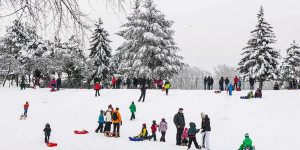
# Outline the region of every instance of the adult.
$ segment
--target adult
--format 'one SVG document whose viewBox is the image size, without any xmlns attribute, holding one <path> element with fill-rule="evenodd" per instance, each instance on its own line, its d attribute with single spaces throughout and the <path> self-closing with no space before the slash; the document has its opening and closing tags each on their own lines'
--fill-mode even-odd
<svg viewBox="0 0 300 150">
<path fill-rule="evenodd" d="M 207 81 L 207 89 L 210 90 L 211 86 L 211 78 L 212 77 L 208 76 Z"/>
<path fill-rule="evenodd" d="M 25 80 L 25 76 L 23 75 L 21 79 L 21 90 L 23 90 L 24 88 L 24 91 L 26 87 Z"/>
<path fill-rule="evenodd" d="M 224 89 L 224 78 L 222 76 L 221 79 L 219 81 L 219 88 L 222 92 Z"/>
<path fill-rule="evenodd" d="M 108 106 L 108 109 L 105 114 L 106 115 L 105 120 L 106 124 L 105 125 L 104 132 L 108 131 L 109 133 L 111 129 L 112 119 L 112 110 L 110 106 Z"/>
<path fill-rule="evenodd" d="M 255 80 L 253 77 L 250 77 L 249 80 L 250 86 L 250 90 L 254 90 L 254 86 Z"/>
<path fill-rule="evenodd" d="M 113 89 L 116 89 L 116 80 L 114 76 L 112 80 Z"/>
<path fill-rule="evenodd" d="M 230 82 L 227 76 L 225 79 L 225 90 L 229 89 L 228 88 L 229 82 Z"/>
<path fill-rule="evenodd" d="M 297 80 L 295 77 L 293 80 L 293 88 L 296 89 L 297 89 L 297 83 L 298 85 Z"/>
<path fill-rule="evenodd" d="M 273 88 L 275 90 L 279 90 L 279 86 L 278 82 L 275 82 L 275 84 Z"/>
<path fill-rule="evenodd" d="M 100 92 L 99 91 L 101 86 L 100 85 L 97 81 L 94 88 L 95 92 L 95 97 L 97 97 L 97 95 L 100 96 Z"/>
<path fill-rule="evenodd" d="M 119 89 L 120 89 L 121 82 L 122 82 L 121 78 L 118 78 L 116 82 L 116 88 Z"/>
<path fill-rule="evenodd" d="M 37 79 L 36 77 L 34 86 L 37 87 L 35 86 L 40 86 L 40 81 L 38 77 Z"/>
<path fill-rule="evenodd" d="M 235 76 L 234 81 L 234 86 L 232 86 L 236 89 L 238 84 L 239 78 L 238 80 L 237 76 Z"/>
<path fill-rule="evenodd" d="M 168 129 L 167 124 L 167 123 L 163 117 L 162 120 L 160 123 L 159 128 L 159 133 L 160 131 L 162 135 L 160 139 L 161 142 L 165 142 L 165 137 L 167 129 Z"/>
<path fill-rule="evenodd" d="M 159 89 L 162 89 L 163 81 L 161 78 L 158 80 L 158 83 Z"/>
<path fill-rule="evenodd" d="M 135 119 L 135 114 L 134 114 L 136 111 L 136 107 L 133 101 L 129 108 L 132 114 L 130 120 Z"/>
<path fill-rule="evenodd" d="M 166 95 L 168 95 L 168 92 L 171 86 L 169 81 L 166 81 L 165 86 L 164 87 L 166 91 Z"/>
<path fill-rule="evenodd" d="M 134 77 L 133 82 L 133 88 L 136 89 L 137 89 L 138 81 L 136 77 Z"/>
<path fill-rule="evenodd" d="M 158 88 L 158 81 L 155 77 L 153 80 L 153 84 L 155 89 Z"/>
<path fill-rule="evenodd" d="M 57 80 L 57 90 L 59 90 L 61 85 L 61 80 L 60 75 Z"/>
<path fill-rule="evenodd" d="M 144 103 L 146 92 L 146 86 L 144 85 L 142 85 L 140 91 L 141 89 L 141 95 L 138 101 L 140 102 L 143 97 L 143 101 Z"/>
<path fill-rule="evenodd" d="M 204 82 L 204 90 L 206 90 L 207 82 L 207 77 L 205 75 Z"/>
<path fill-rule="evenodd" d="M 53 78 L 51 82 L 51 87 L 55 88 L 56 82 L 55 78 Z"/>
<path fill-rule="evenodd" d="M 210 118 L 202 112 L 201 114 L 202 122 L 201 126 L 202 132 L 201 130 L 202 136 L 202 148 L 206 148 L 208 150 L 210 149 L 210 134 L 211 130 L 210 123 Z"/>
<path fill-rule="evenodd" d="M 119 112 L 119 108 L 117 107 L 112 115 L 113 127 L 114 125 L 113 132 L 118 134 L 117 135 L 119 138 L 120 136 L 120 125 L 122 125 L 122 121 L 121 116 Z"/>
<path fill-rule="evenodd" d="M 183 113 L 183 108 L 179 108 L 179 110 L 177 114 L 175 115 L 173 120 L 175 125 L 177 129 L 176 140 L 176 145 L 180 146 L 181 144 L 181 136 L 183 132 L 185 125 L 185 121 Z"/>
<path fill-rule="evenodd" d="M 210 90 L 214 89 L 213 88 L 214 81 L 212 77 L 211 78 L 211 89 Z"/>
<path fill-rule="evenodd" d="M 126 81 L 127 87 L 127 89 L 130 89 L 131 81 L 129 77 L 128 77 Z"/>
</svg>

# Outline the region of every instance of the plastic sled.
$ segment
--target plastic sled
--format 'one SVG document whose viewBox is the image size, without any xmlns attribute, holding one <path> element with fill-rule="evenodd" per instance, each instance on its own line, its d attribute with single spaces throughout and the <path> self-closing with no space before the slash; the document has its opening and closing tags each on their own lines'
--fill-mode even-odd
<svg viewBox="0 0 300 150">
<path fill-rule="evenodd" d="M 166 89 L 165 88 L 161 91 L 164 92 Z"/>
<path fill-rule="evenodd" d="M 49 88 L 51 88 L 51 85 L 49 85 Z"/>
<path fill-rule="evenodd" d="M 240 99 L 250 99 L 247 97 L 240 97 Z"/>
<path fill-rule="evenodd" d="M 56 92 L 56 90 L 52 91 L 54 90 L 50 90 L 50 92 Z"/>
<path fill-rule="evenodd" d="M 219 94 L 217 93 L 221 93 L 221 91 L 215 91 L 214 93 Z"/>
<path fill-rule="evenodd" d="M 137 138 L 129 137 L 129 140 L 134 141 L 143 141 L 145 139 L 143 138 Z"/>
<path fill-rule="evenodd" d="M 75 130 L 74 133 L 77 134 L 85 134 L 89 133 L 89 132 L 85 130 L 81 131 L 79 131 Z"/>
<path fill-rule="evenodd" d="M 241 89 L 240 88 L 236 88 L 236 91 L 241 91 Z"/>
<path fill-rule="evenodd" d="M 56 147 L 57 145 L 57 143 L 47 143 L 45 144 L 49 147 Z"/>
</svg>

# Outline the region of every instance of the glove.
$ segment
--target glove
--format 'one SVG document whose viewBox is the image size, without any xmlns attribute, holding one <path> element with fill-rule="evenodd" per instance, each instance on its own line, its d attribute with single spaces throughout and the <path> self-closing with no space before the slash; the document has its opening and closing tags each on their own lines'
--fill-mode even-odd
<svg viewBox="0 0 300 150">
<path fill-rule="evenodd" d="M 122 121 L 121 120 L 120 125 L 122 125 Z"/>
</svg>

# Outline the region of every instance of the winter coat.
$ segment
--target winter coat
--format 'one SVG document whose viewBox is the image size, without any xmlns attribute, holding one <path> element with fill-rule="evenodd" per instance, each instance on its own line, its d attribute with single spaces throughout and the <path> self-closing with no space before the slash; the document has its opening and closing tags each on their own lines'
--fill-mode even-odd
<svg viewBox="0 0 300 150">
<path fill-rule="evenodd" d="M 136 106 L 133 104 L 131 104 L 129 108 L 131 112 L 131 113 L 135 113 L 136 111 Z"/>
<path fill-rule="evenodd" d="M 159 131 L 162 132 L 166 132 L 168 128 L 167 125 L 168 124 L 164 121 L 161 121 L 159 127 Z"/>
<path fill-rule="evenodd" d="M 191 137 L 195 137 L 196 134 L 199 133 L 200 129 L 196 129 L 196 124 L 194 122 L 190 122 L 190 125 L 189 123 L 190 127 L 188 131 L 188 136 Z"/>
<path fill-rule="evenodd" d="M 95 84 L 94 90 L 100 90 L 100 84 Z"/>
<path fill-rule="evenodd" d="M 208 131 L 211 131 L 210 122 L 210 118 L 209 120 L 208 114 L 207 116 L 206 114 L 204 119 L 202 119 L 202 128 L 201 126 L 202 132 Z"/>
<path fill-rule="evenodd" d="M 138 138 L 143 137 L 143 138 L 148 137 L 148 132 L 146 128 L 147 127 L 143 127 L 140 134 L 139 134 Z"/>
<path fill-rule="evenodd" d="M 57 85 L 61 85 L 61 78 L 58 78 L 57 81 Z"/>
<path fill-rule="evenodd" d="M 207 78 L 205 76 L 204 80 L 204 84 L 207 84 Z"/>
<path fill-rule="evenodd" d="M 171 86 L 169 82 L 167 82 L 164 87 L 166 88 L 164 89 L 169 89 Z"/>
<path fill-rule="evenodd" d="M 23 75 L 21 79 L 21 84 L 25 84 L 25 77 Z"/>
<path fill-rule="evenodd" d="M 29 103 L 27 101 L 25 105 L 24 104 L 24 109 L 28 109 L 29 105 Z"/>
<path fill-rule="evenodd" d="M 174 119 L 173 120 L 176 127 L 177 129 L 179 125 L 179 128 L 182 128 L 182 130 L 185 126 L 185 121 L 183 113 L 180 114 L 179 111 L 174 117 Z"/>
<path fill-rule="evenodd" d="M 239 150 L 243 150 L 243 147 L 251 147 L 252 149 L 252 140 L 248 137 L 246 137 L 243 142 L 244 143 L 240 146 Z"/>
<path fill-rule="evenodd" d="M 158 83 L 161 87 L 163 84 L 163 80 L 160 79 Z"/>
<path fill-rule="evenodd" d="M 112 80 L 113 85 L 115 82 L 116 84 L 116 79 L 114 77 Z"/>
<path fill-rule="evenodd" d="M 56 85 L 56 80 L 54 79 L 52 79 L 51 83 L 52 85 Z"/>
<path fill-rule="evenodd" d="M 233 87 L 231 83 L 228 87 L 228 90 L 231 91 L 233 90 Z"/>
<path fill-rule="evenodd" d="M 227 77 L 225 80 L 225 84 L 229 84 L 229 79 Z"/>
<path fill-rule="evenodd" d="M 223 85 L 224 83 L 224 79 L 222 77 L 219 81 L 219 85 Z"/>
<path fill-rule="evenodd" d="M 138 81 L 135 77 L 133 80 L 133 85 L 137 85 L 138 83 Z"/>
<path fill-rule="evenodd" d="M 120 85 L 122 81 L 119 77 L 119 79 L 117 79 L 116 84 L 119 85 Z"/>
<path fill-rule="evenodd" d="M 45 135 L 46 136 L 50 136 L 51 130 L 50 126 L 51 125 L 47 124 L 43 131 L 44 131 Z"/>
<path fill-rule="evenodd" d="M 98 123 L 104 123 L 104 118 L 103 114 L 100 114 L 99 117 Z"/>
<path fill-rule="evenodd" d="M 238 83 L 239 80 L 236 76 L 234 79 L 234 83 Z"/>
<path fill-rule="evenodd" d="M 131 81 L 128 77 L 126 81 L 127 85 L 130 85 L 131 83 Z"/>
<path fill-rule="evenodd" d="M 239 79 L 238 84 L 238 86 L 241 86 L 242 83 Z"/>
<path fill-rule="evenodd" d="M 146 93 L 146 87 L 143 85 L 140 90 L 141 90 L 142 93 Z"/>
<path fill-rule="evenodd" d="M 186 130 L 182 133 L 181 138 L 183 139 L 187 139 L 188 137 L 188 130 Z"/>
<path fill-rule="evenodd" d="M 158 80 L 156 79 L 154 79 L 153 82 L 154 84 L 158 84 Z"/>
<path fill-rule="evenodd" d="M 35 85 L 39 85 L 38 86 L 40 85 L 39 80 L 40 79 L 35 79 Z"/>
<path fill-rule="evenodd" d="M 116 112 L 118 119 L 117 120 L 113 120 L 112 119 L 113 123 L 118 123 L 122 122 L 121 116 L 117 109 L 116 109 L 112 115 L 113 118 L 113 116 Z"/>
<path fill-rule="evenodd" d="M 112 111 L 113 110 L 109 109 L 106 111 L 106 115 L 105 122 L 112 122 Z"/>
<path fill-rule="evenodd" d="M 255 79 L 254 78 L 250 78 L 249 81 L 250 85 L 253 86 L 255 81 Z"/>
<path fill-rule="evenodd" d="M 159 127 L 156 123 L 154 124 L 152 124 L 151 128 L 152 132 L 156 132 L 158 127 Z"/>
</svg>

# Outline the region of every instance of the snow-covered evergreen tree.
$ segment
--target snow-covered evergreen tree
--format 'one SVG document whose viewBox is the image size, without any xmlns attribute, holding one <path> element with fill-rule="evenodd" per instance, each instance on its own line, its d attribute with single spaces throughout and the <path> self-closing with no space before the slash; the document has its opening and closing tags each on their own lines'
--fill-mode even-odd
<svg viewBox="0 0 300 150">
<path fill-rule="evenodd" d="M 97 23 L 95 24 L 96 30 L 95 28 L 92 38 L 91 36 L 91 41 L 90 43 L 91 47 L 89 50 L 91 51 L 89 57 L 94 61 L 95 71 L 94 69 L 94 74 L 92 78 L 95 76 L 100 76 L 104 79 L 106 79 L 108 77 L 109 73 L 109 65 L 111 57 L 112 57 L 111 52 L 112 50 L 109 44 L 110 44 L 111 41 L 108 38 L 109 35 L 107 31 L 102 27 L 103 23 L 101 19 L 99 18 Z"/>
<path fill-rule="evenodd" d="M 290 77 L 284 77 L 282 78 L 299 77 L 299 72 L 298 67 L 300 67 L 300 48 L 298 44 L 297 44 L 295 40 L 294 40 L 290 47 L 286 50 L 287 55 L 286 56 L 284 59 L 283 63 L 281 67 L 283 74 L 283 76 L 287 75 Z M 285 68 L 288 67 L 288 69 Z"/>
<path fill-rule="evenodd" d="M 121 36 L 126 40 L 117 50 L 117 54 L 120 61 L 119 68 L 122 74 L 129 76 L 144 76 L 148 77 L 159 76 L 164 78 L 173 76 L 179 72 L 185 64 L 181 62 L 183 58 L 176 53 L 180 50 L 175 43 L 173 37 L 175 31 L 170 29 L 174 21 L 166 20 L 164 15 L 158 10 L 154 4 L 153 0 L 146 0 L 143 5 L 141 9 L 137 6 L 132 14 L 127 18 L 128 22 L 121 26 L 125 29 L 117 33 L 117 34 Z"/>
<path fill-rule="evenodd" d="M 243 48 L 243 54 L 242 52 L 243 57 L 239 63 L 239 71 L 242 75 L 255 77 L 259 82 L 259 87 L 262 88 L 264 81 L 272 79 L 277 78 L 278 74 L 277 65 L 278 67 L 278 61 L 281 57 L 279 51 L 273 47 L 273 43 L 274 45 L 276 41 L 272 26 L 268 23 L 266 21 L 264 17 L 264 11 L 261 6 L 258 16 L 257 14 L 258 21 L 258 25 L 257 23 L 255 30 L 251 31 L 252 35 L 245 48 Z"/>
</svg>

